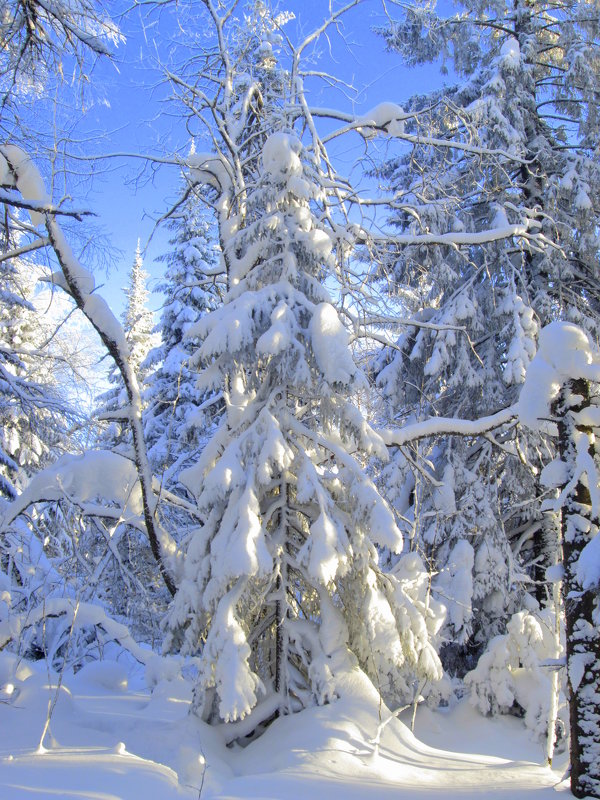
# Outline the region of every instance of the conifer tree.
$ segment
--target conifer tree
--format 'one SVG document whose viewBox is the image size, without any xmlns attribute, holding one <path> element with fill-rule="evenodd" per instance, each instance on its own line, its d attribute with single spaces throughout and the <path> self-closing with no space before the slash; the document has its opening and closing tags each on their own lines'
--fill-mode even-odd
<svg viewBox="0 0 600 800">
<path fill-rule="evenodd" d="M 190 358 L 199 343 L 188 336 L 188 330 L 217 305 L 220 289 L 215 276 L 220 272 L 217 262 L 216 243 L 211 237 L 211 231 L 201 205 L 202 201 L 194 191 L 190 190 L 177 213 L 171 216 L 171 227 L 174 232 L 168 253 L 163 259 L 167 265 L 164 280 L 156 289 L 164 295 L 161 317 L 158 327 L 162 343 L 150 351 L 143 366 L 150 371 L 145 382 L 144 399 L 146 407 L 144 415 L 144 427 L 153 469 L 171 484 L 175 483 L 179 471 L 197 458 L 211 425 L 211 421 L 218 413 L 219 401 L 210 402 L 210 398 L 196 387 L 197 376 L 190 366 Z"/>
<path fill-rule="evenodd" d="M 336 278 L 338 228 L 327 222 L 326 197 L 339 186 L 323 172 L 321 146 L 315 139 L 305 147 L 293 128 L 304 96 L 294 50 L 290 71 L 281 64 L 284 39 L 278 34 L 286 15 L 275 18 L 264 4 L 258 2 L 239 28 L 232 26 L 228 41 L 218 7 L 206 3 L 219 36 L 220 60 L 210 88 L 219 95 L 226 86 L 223 102 L 211 104 L 219 115 L 212 152 L 196 154 L 190 161 L 192 179 L 212 188 L 228 290 L 222 305 L 189 331 L 202 342 L 192 362 L 198 369 L 201 389 L 222 389 L 225 409 L 224 420 L 196 463 L 180 476 L 197 499 L 203 523 L 187 542 L 182 580 L 170 614 L 168 646 L 186 653 L 200 653 L 201 667 L 196 696 L 196 708 L 209 721 L 250 721 L 234 728 L 231 738 L 251 731 L 274 716 L 333 699 L 337 680 L 357 659 L 389 697 L 415 694 L 405 681 L 411 670 L 434 681 L 442 676 L 439 662 L 430 642 L 426 574 L 418 556 L 402 562 L 394 574 L 382 575 L 376 547 L 399 553 L 403 542 L 391 511 L 366 474 L 362 463 L 370 454 L 385 458 L 383 442 L 368 424 L 353 398 L 366 382 L 352 357 L 346 332 L 324 284 Z M 208 87 L 187 101 L 201 108 L 208 95 Z"/>
<path fill-rule="evenodd" d="M 68 428 L 76 415 L 64 393 L 60 391 L 50 355 L 43 352 L 44 341 L 51 331 L 45 331 L 32 304 L 37 272 L 33 264 L 24 260 L 3 261 L 0 271 L 0 495 L 11 500 L 36 470 L 46 465 L 65 448 Z"/>
<path fill-rule="evenodd" d="M 129 347 L 129 354 L 131 369 L 136 376 L 139 384 L 143 383 L 148 368 L 145 364 L 145 360 L 152 346 L 153 315 L 146 305 L 149 295 L 147 287 L 148 274 L 144 269 L 139 238 L 134 259 L 128 274 L 128 282 L 124 290 L 126 305 L 122 315 L 123 327 Z M 96 413 L 99 419 L 108 421 L 108 426 L 99 433 L 99 444 L 105 449 L 127 449 L 130 438 L 128 430 L 127 413 L 124 409 L 128 406 L 124 385 L 118 370 L 113 366 L 107 379 L 114 386 L 98 398 L 99 407 Z"/>
<path fill-rule="evenodd" d="M 130 349 L 130 357 L 132 368 L 139 377 L 140 384 L 144 378 L 142 365 L 150 349 L 153 326 L 153 316 L 147 305 L 149 294 L 147 286 L 149 275 L 144 269 L 140 240 L 138 239 L 135 256 L 128 278 L 128 283 L 124 290 L 127 301 L 123 317 L 123 323 Z"/>
</svg>

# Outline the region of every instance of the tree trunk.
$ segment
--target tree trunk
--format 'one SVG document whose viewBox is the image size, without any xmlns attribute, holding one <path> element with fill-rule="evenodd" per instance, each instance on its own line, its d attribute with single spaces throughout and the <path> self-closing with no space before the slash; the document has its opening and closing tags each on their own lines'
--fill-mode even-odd
<svg viewBox="0 0 600 800">
<path fill-rule="evenodd" d="M 287 706 L 288 685 L 287 676 L 288 666 L 287 662 L 288 652 L 287 631 L 285 625 L 285 621 L 288 616 L 288 605 L 287 600 L 288 582 L 287 543 L 289 534 L 287 521 L 288 517 L 290 500 L 289 493 L 289 484 L 283 474 L 280 486 L 280 494 L 285 497 L 285 504 L 280 513 L 280 528 L 281 538 L 280 545 L 281 549 L 279 573 L 276 580 L 276 594 L 277 598 L 275 611 L 276 621 L 275 650 L 275 690 L 286 701 L 280 704 L 277 714 L 279 716 Z"/>
<path fill-rule="evenodd" d="M 564 580 L 568 691 L 571 745 L 571 789 L 574 796 L 580 798 L 588 796 L 600 798 L 600 633 L 594 619 L 597 600 L 594 591 L 584 591 L 577 578 L 577 562 L 582 551 L 597 529 L 598 519 L 593 519 L 590 491 L 586 482 L 581 477 L 563 504 L 561 519 Z M 594 437 L 592 428 L 578 423 L 576 414 L 591 406 L 589 382 L 583 379 L 573 379 L 566 384 L 559 400 L 559 449 L 561 458 L 568 466 L 567 481 L 574 475 L 577 456 L 577 441 L 582 436 L 587 438 L 589 455 L 594 456 Z"/>
</svg>

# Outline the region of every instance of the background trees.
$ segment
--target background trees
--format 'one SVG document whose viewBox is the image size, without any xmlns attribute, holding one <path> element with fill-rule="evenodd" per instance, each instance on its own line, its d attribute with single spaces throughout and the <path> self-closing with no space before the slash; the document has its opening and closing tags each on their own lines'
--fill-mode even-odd
<svg viewBox="0 0 600 800">
<path fill-rule="evenodd" d="M 126 304 L 122 316 L 122 323 L 129 349 L 129 363 L 132 371 L 141 387 L 148 372 L 145 362 L 153 344 L 152 337 L 153 322 L 152 313 L 147 305 L 149 294 L 147 286 L 148 275 L 143 268 L 143 263 L 139 239 L 137 249 L 128 276 L 128 281 L 123 291 L 126 299 Z M 99 434 L 99 445 L 108 449 L 126 449 L 131 443 L 131 433 L 128 421 L 128 401 L 123 379 L 115 364 L 110 370 L 108 380 L 114 386 L 98 398 L 100 404 L 96 414 L 99 419 L 108 421 L 108 425 Z"/>
<path fill-rule="evenodd" d="M 62 377 L 72 381 L 74 372 L 58 372 L 59 366 L 45 347 L 53 332 L 49 327 L 45 326 L 33 304 L 36 272 L 32 262 L 22 261 L 2 261 L 1 276 L 0 368 L 1 380 L 0 402 L 2 425 L 0 457 L 2 464 L 1 478 L 2 496 L 12 500 L 36 471 L 46 465 L 64 449 L 69 447 L 67 440 L 68 428 L 76 422 L 77 415 L 71 400 L 60 384 Z"/>
<path fill-rule="evenodd" d="M 200 197 L 190 188 L 182 204 L 169 220 L 173 234 L 164 261 L 166 267 L 164 280 L 157 288 L 164 296 L 159 325 L 161 343 L 149 352 L 144 366 L 148 374 L 145 380 L 145 433 L 149 446 L 149 455 L 155 472 L 162 475 L 167 485 L 177 484 L 179 472 L 197 459 L 211 427 L 211 420 L 218 415 L 221 402 L 196 387 L 196 375 L 190 362 L 198 342 L 188 335 L 191 328 L 206 314 L 217 306 L 224 288 L 214 234 L 209 224 L 207 211 Z"/>
<path fill-rule="evenodd" d="M 586 190 L 597 183 L 595 120 L 598 77 L 597 18 L 585 4 L 467 4 L 448 17 L 416 3 L 382 32 L 388 44 L 415 65 L 441 56 L 453 65 L 457 85 L 410 101 L 407 108 L 416 114 L 406 129 L 420 137 L 435 136 L 437 143 L 417 143 L 409 154 L 388 163 L 381 173 L 397 193 L 392 221 L 400 233 L 455 234 L 454 243 L 402 247 L 390 263 L 393 288 L 424 322 L 448 326 L 446 330 L 416 327 L 404 335 L 378 378 L 397 415 L 477 416 L 514 403 L 535 349 L 538 327 L 556 318 L 570 319 L 597 333 L 597 290 L 594 286 L 598 255 L 597 211 Z M 453 564 L 452 541 L 464 538 L 474 549 L 471 572 L 472 644 L 483 643 L 520 604 L 528 605 L 525 588 L 542 604 L 550 597 L 543 572 L 556 559 L 557 521 L 541 513 L 536 499 L 544 493 L 535 474 L 551 456 L 548 441 L 511 429 L 483 442 L 429 441 L 414 456 L 432 458 L 435 479 L 445 484 L 445 506 L 438 488 L 399 454 L 400 488 L 414 484 L 414 503 L 404 502 L 401 513 L 419 517 L 417 539 L 440 567 L 439 590 L 447 595 L 453 576 L 443 574 L 444 564 Z M 467 240 L 488 229 L 479 242 L 460 247 L 461 233 Z M 448 631 L 451 640 L 466 639 L 464 629 Z M 519 236 L 503 236 L 513 224 Z"/>
</svg>

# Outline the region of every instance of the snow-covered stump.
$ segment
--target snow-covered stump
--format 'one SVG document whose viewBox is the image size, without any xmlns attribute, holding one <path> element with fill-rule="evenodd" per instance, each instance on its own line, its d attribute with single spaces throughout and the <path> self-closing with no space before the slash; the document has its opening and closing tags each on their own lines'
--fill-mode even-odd
<svg viewBox="0 0 600 800">
<path fill-rule="evenodd" d="M 519 404 L 521 422 L 532 428 L 557 435 L 559 456 L 544 469 L 541 479 L 546 486 L 559 490 L 557 499 L 547 506 L 547 510 L 559 511 L 561 520 L 560 532 L 563 567 L 563 592 L 566 634 L 568 698 L 570 727 L 571 789 L 575 797 L 600 797 L 600 538 L 598 534 L 600 514 L 600 493 L 595 432 L 600 426 L 600 402 L 592 387 L 600 382 L 600 355 L 585 332 L 570 323 L 554 322 L 541 331 L 539 350 L 529 368 Z"/>
<path fill-rule="evenodd" d="M 598 509 L 594 507 L 590 490 L 590 481 L 597 483 L 597 476 L 577 474 L 577 464 L 581 453 L 587 453 L 592 461 L 596 455 L 594 431 L 592 425 L 582 423 L 593 404 L 588 380 L 580 378 L 568 381 L 564 386 L 556 406 L 558 420 L 560 457 L 568 469 L 562 491 L 567 492 L 561 514 L 562 549 L 564 570 L 564 581 L 568 696 L 571 745 L 571 788 L 575 797 L 600 797 L 600 633 L 598 629 L 598 596 L 587 579 L 588 571 L 584 565 L 589 560 L 582 556 L 598 530 Z M 597 558 L 596 563 L 590 566 L 598 571 Z"/>
</svg>

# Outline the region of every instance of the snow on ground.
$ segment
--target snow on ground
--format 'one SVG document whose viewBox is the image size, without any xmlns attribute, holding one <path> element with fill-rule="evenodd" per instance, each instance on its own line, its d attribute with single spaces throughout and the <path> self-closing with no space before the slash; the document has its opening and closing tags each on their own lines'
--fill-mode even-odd
<svg viewBox="0 0 600 800">
<path fill-rule="evenodd" d="M 543 746 L 530 740 L 522 723 L 514 718 L 484 719 L 464 700 L 451 710 L 434 712 L 423 708 L 417 714 L 414 736 L 402 721 L 394 720 L 384 727 L 378 754 L 372 743 L 380 722 L 390 716 L 384 706 L 380 709 L 374 689 L 358 670 L 344 681 L 338 702 L 276 721 L 262 737 L 244 749 L 223 747 L 218 732 L 188 715 L 191 687 L 182 679 L 160 682 L 151 693 L 137 686 L 141 676 L 129 678 L 120 664 L 108 661 L 87 665 L 76 675 L 66 673 L 59 689 L 56 675 L 49 676 L 45 663 L 17 662 L 12 654 L 0 653 L 0 796 L 5 800 L 37 800 L 54 798 L 98 800 L 230 800 L 248 798 L 255 800 L 346 800 L 442 798 L 450 800 L 478 795 L 515 800 L 549 800 L 557 790 L 569 793 L 559 773 L 542 766 Z M 56 700 L 43 748 L 39 747 L 49 704 Z"/>
</svg>

